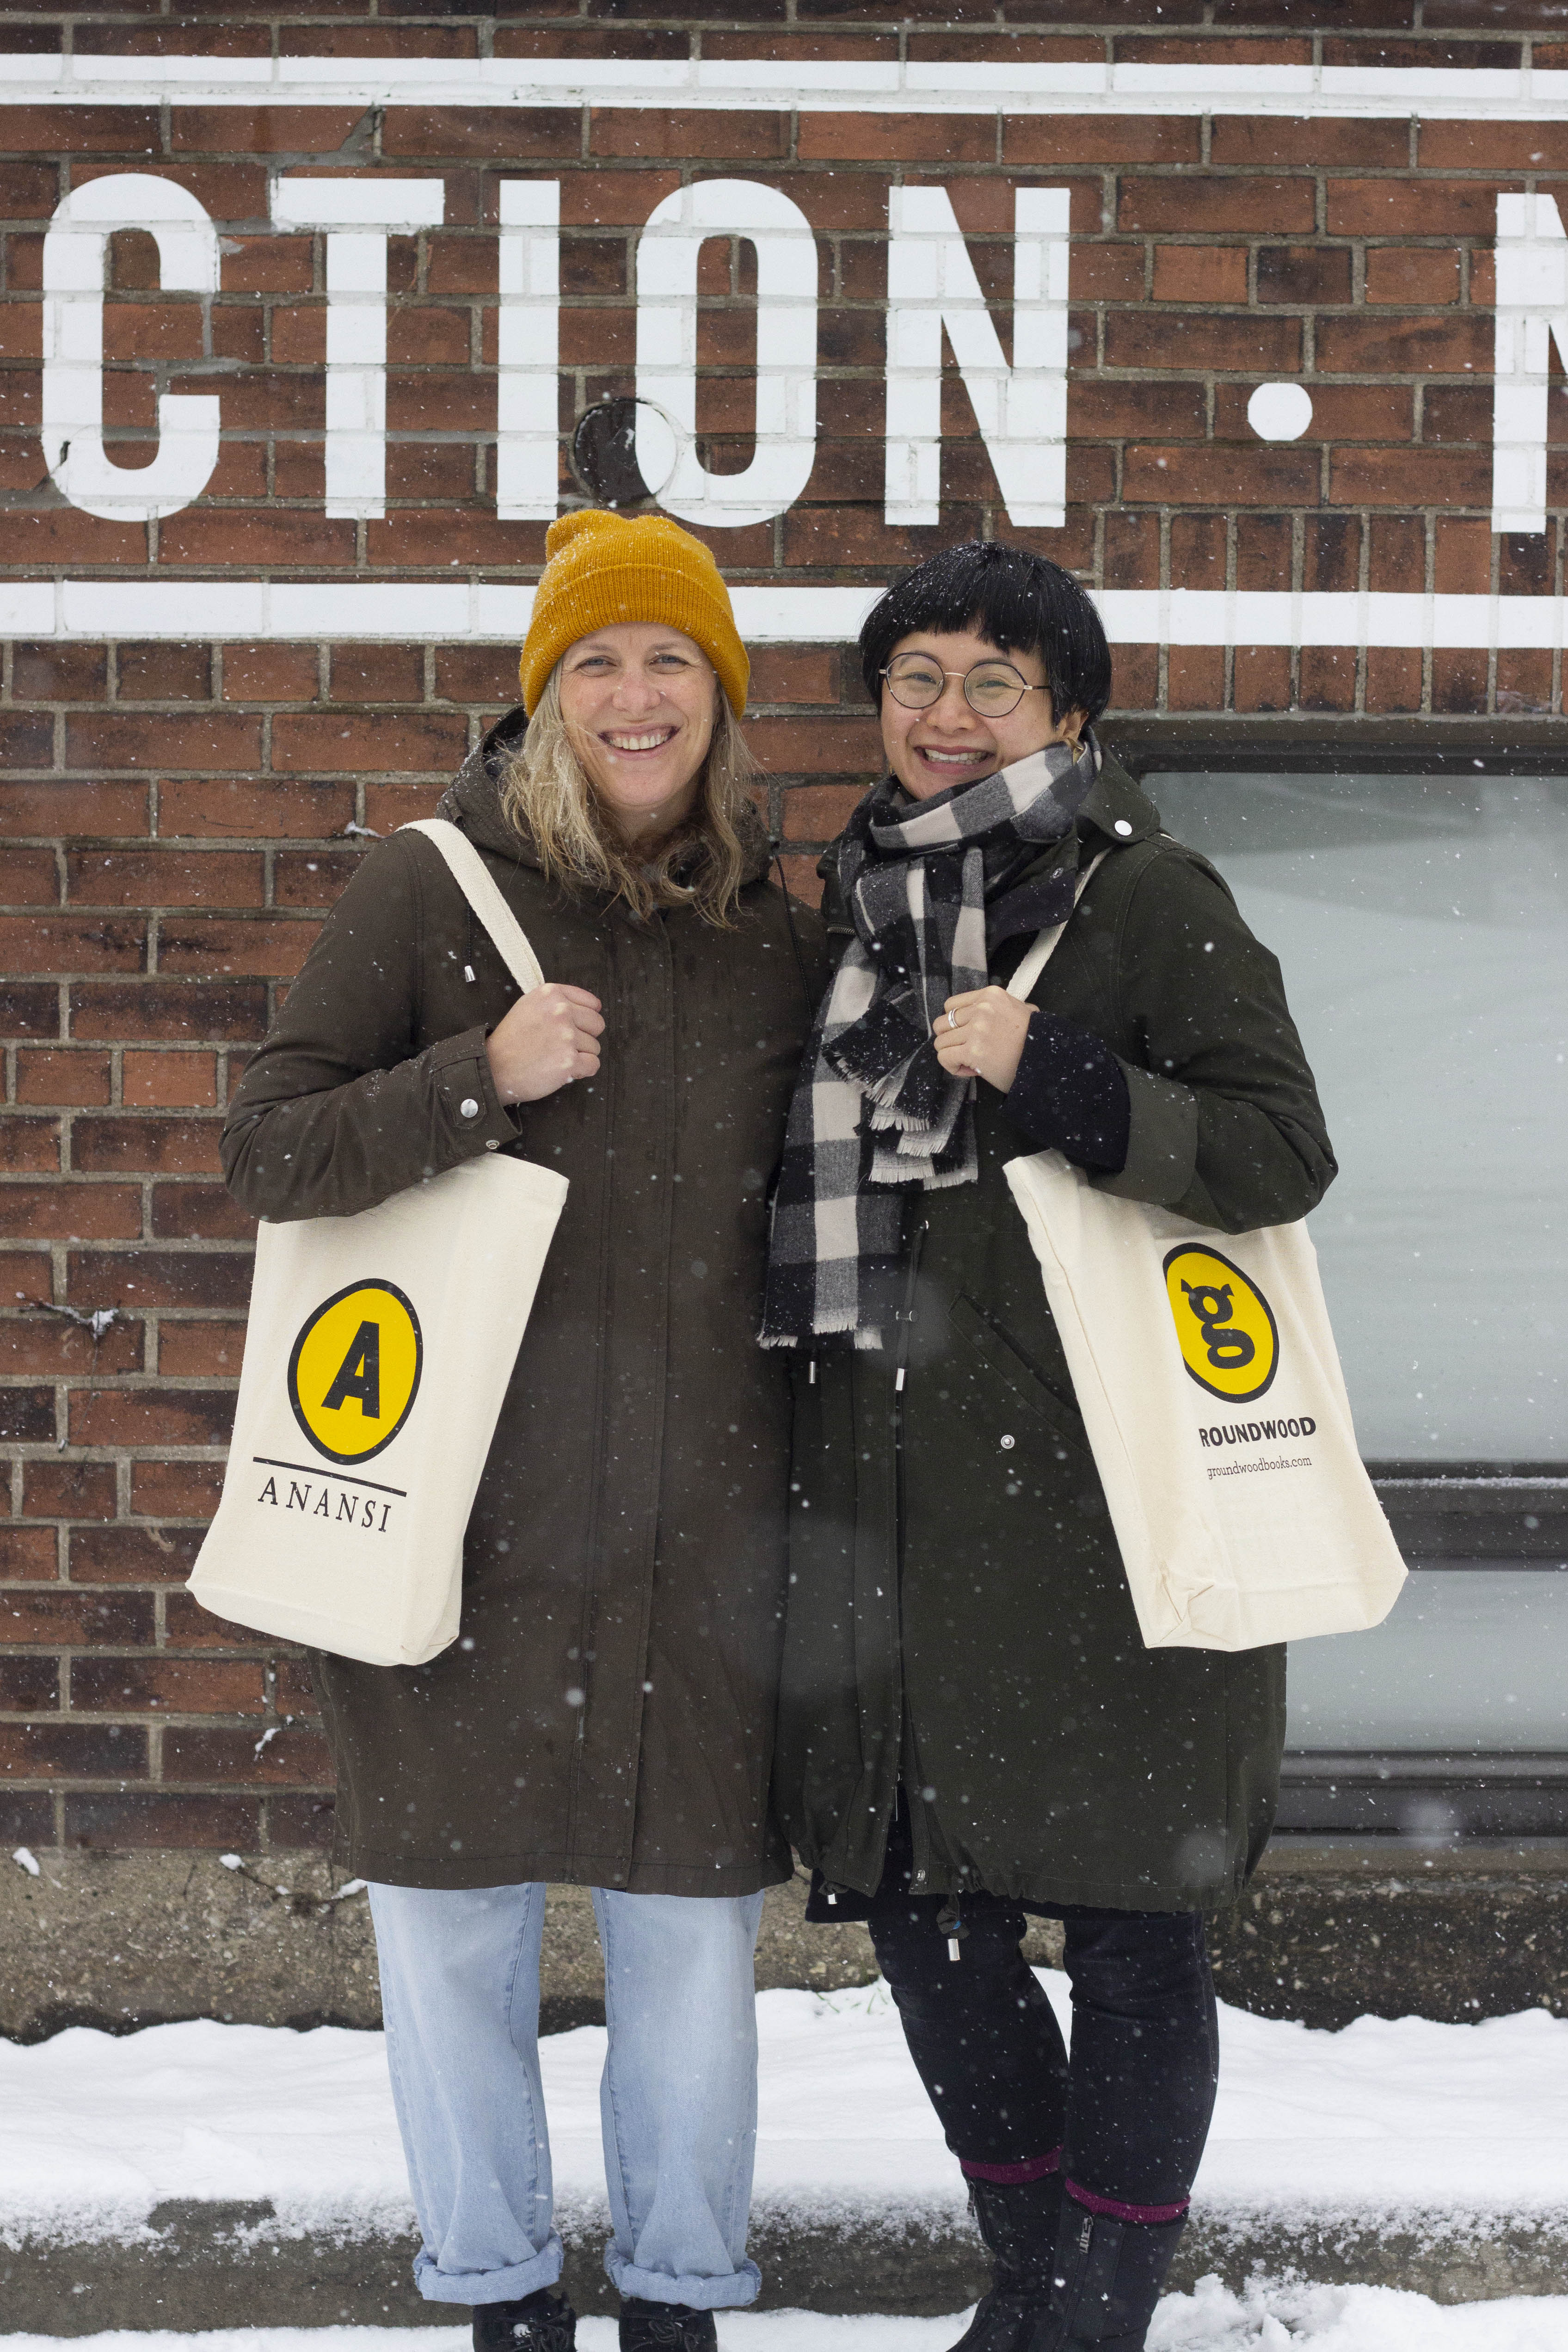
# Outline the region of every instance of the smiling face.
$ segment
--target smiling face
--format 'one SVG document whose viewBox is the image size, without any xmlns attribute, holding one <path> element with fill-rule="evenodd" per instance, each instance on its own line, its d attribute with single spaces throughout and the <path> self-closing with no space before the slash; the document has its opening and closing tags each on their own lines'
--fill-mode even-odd
<svg viewBox="0 0 1568 2352">
<path fill-rule="evenodd" d="M 998 771 L 1053 741 L 1077 742 L 1084 716 L 1080 710 L 1057 720 L 1040 656 L 1033 652 L 1003 652 L 975 629 L 959 632 L 917 631 L 899 640 L 888 660 L 915 653 L 947 674 L 940 699 L 918 710 L 898 702 L 883 678 L 880 715 L 884 753 L 890 769 L 913 797 L 922 801 Z M 1011 665 L 1030 688 L 1012 711 L 1002 717 L 984 717 L 965 698 L 963 677 L 978 663 L 1000 660 Z"/>
<path fill-rule="evenodd" d="M 702 648 L 681 632 L 651 623 L 614 624 L 576 641 L 562 658 L 559 671 L 562 717 L 574 750 L 601 805 L 628 842 L 665 835 L 691 811 L 716 722 L 717 686 L 715 670 Z"/>
</svg>

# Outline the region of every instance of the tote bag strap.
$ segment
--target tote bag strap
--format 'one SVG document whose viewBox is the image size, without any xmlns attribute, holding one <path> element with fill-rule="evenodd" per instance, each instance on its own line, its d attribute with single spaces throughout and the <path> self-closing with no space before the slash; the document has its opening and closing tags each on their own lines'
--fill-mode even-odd
<svg viewBox="0 0 1568 2352">
<path fill-rule="evenodd" d="M 524 994 L 544 984 L 544 974 L 529 941 L 472 842 L 455 824 L 443 819 L 413 821 L 397 829 L 421 832 L 437 848 L 473 910 Z"/>
<path fill-rule="evenodd" d="M 1072 916 L 1071 911 L 1061 923 L 1040 931 L 1007 985 L 1007 992 L 1019 1000 L 1027 999 L 1058 945 Z M 1078 877 L 1073 895 L 1073 911 L 1096 870 L 1111 852 L 1103 849 Z"/>
</svg>

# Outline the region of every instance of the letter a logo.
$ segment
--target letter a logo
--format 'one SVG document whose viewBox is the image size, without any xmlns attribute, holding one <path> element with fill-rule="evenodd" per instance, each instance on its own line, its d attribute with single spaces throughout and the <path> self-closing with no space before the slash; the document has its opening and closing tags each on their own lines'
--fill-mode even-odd
<svg viewBox="0 0 1568 2352">
<path fill-rule="evenodd" d="M 305 1322 L 294 1343 L 287 1371 L 288 1398 L 295 1418 L 312 1447 L 329 1461 L 345 1464 L 363 1464 L 389 1445 L 402 1429 L 415 1401 L 423 1368 L 423 1338 L 413 1305 L 397 1286 L 374 1280 L 356 1283 L 324 1301 Z"/>
</svg>

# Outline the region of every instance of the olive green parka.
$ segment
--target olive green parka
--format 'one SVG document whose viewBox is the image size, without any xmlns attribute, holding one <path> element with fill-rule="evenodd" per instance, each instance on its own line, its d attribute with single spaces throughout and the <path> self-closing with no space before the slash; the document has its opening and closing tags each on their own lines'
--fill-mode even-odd
<svg viewBox="0 0 1568 2352">
<path fill-rule="evenodd" d="M 686 1895 L 748 1894 L 789 1874 L 767 1800 L 782 1626 L 789 1413 L 788 1366 L 757 1348 L 768 1192 L 800 1053 L 827 969 L 818 918 L 796 908 L 794 940 L 759 823 L 746 827 L 747 879 L 733 929 L 715 928 L 684 908 L 642 922 L 601 895 L 570 898 L 550 886 L 501 807 L 498 780 L 524 724 L 515 710 L 468 761 L 440 807 L 475 843 L 551 979 L 597 994 L 606 1021 L 600 1076 L 508 1110 L 494 1092 L 484 1042 L 517 990 L 431 842 L 397 835 L 370 852 L 331 913 L 270 1035 L 247 1069 L 224 1132 L 225 1172 L 237 1200 L 268 1220 L 347 1216 L 491 1149 L 558 1169 L 570 1186 L 467 1527 L 460 1641 L 422 1666 L 383 1669 L 318 1654 L 311 1662 L 338 1768 L 340 1862 L 370 1881 L 438 1888 L 552 1880 Z"/>
<path fill-rule="evenodd" d="M 798 1365 L 790 1593 L 775 1783 L 779 1813 L 803 1859 L 838 1885 L 870 1895 L 879 1883 L 898 1782 L 908 1791 L 916 1883 L 923 1893 L 981 1888 L 1035 1905 L 1162 1910 L 1214 1907 L 1234 1897 L 1267 1841 L 1276 1804 L 1284 1726 L 1284 1652 L 1276 1646 L 1237 1654 L 1143 1647 L 1097 1473 L 1031 1245 L 1002 1173 L 1006 1160 L 1039 1147 L 1009 1121 L 1003 1096 L 977 1086 L 978 1182 L 907 1196 L 907 1301 L 896 1345 L 877 1352 L 826 1341 Z M 1252 937 L 1215 870 L 1161 832 L 1157 809 L 1108 756 L 1072 835 L 1030 869 L 1039 877 L 1107 852 L 1030 1001 L 1098 1034 L 1121 1059 L 1131 1097 L 1130 1147 L 1123 1171 L 1090 1180 L 1108 1193 L 1162 1205 L 1225 1233 L 1291 1221 L 1312 1210 L 1335 1171 L 1322 1118 L 1273 956 Z M 824 910 L 831 945 L 850 935 L 829 852 Z M 1006 979 L 1028 942 L 1003 945 L 992 977 Z"/>
</svg>

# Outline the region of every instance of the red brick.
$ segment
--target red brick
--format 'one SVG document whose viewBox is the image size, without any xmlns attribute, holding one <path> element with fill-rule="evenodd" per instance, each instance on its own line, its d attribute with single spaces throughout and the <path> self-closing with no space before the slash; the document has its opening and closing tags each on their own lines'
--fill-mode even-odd
<svg viewBox="0 0 1568 2352">
<path fill-rule="evenodd" d="M 118 696 L 120 700 L 208 699 L 211 688 L 211 647 L 204 644 L 167 643 L 121 644 L 117 658 Z"/>
<path fill-rule="evenodd" d="M 59 1029 L 59 989 L 47 984 L 7 984 L 0 982 L 0 1036 L 15 1038 L 54 1036 Z"/>
<path fill-rule="evenodd" d="M 66 1722 L 34 1724 L 5 1722 L 0 1723 L 0 1775 L 19 1779 L 37 1779 L 55 1776 L 122 1780 L 145 1778 L 147 1770 L 146 1732 L 140 1727 L 116 1725 L 77 1725 Z"/>
<path fill-rule="evenodd" d="M 13 1386 L 0 1389 L 0 1442 L 31 1444 L 52 1442 L 55 1435 L 54 1391 L 50 1388 Z"/>
<path fill-rule="evenodd" d="M 1416 711 L 1421 708 L 1423 657 L 1418 648 L 1369 647 L 1366 656 L 1365 707 L 1369 712 Z"/>
<path fill-rule="evenodd" d="M 1118 226 L 1124 230 L 1184 234 L 1243 230 L 1274 236 L 1312 230 L 1314 226 L 1314 184 L 1309 177 L 1240 177 L 1182 174 L 1168 178 L 1124 180 L 1118 212 Z"/>
<path fill-rule="evenodd" d="M 231 701 L 257 701 L 266 703 L 312 700 L 318 691 L 318 656 L 314 645 L 264 644 L 256 646 L 225 646 L 222 650 L 224 699 Z"/>
<path fill-rule="evenodd" d="M 748 724 L 747 740 L 766 769 L 774 773 L 843 774 L 869 777 L 876 772 L 880 761 L 880 733 L 872 719 L 841 718 L 766 718 Z"/>
<path fill-rule="evenodd" d="M 780 802 L 785 840 L 827 843 L 836 839 L 865 793 L 863 784 L 839 787 L 817 786 L 790 787 L 783 792 Z"/>
<path fill-rule="evenodd" d="M 1154 292 L 1156 300 L 1208 303 L 1246 303 L 1247 296 L 1248 249 L 1217 245 L 1187 246 L 1161 244 L 1155 249 Z"/>
<path fill-rule="evenodd" d="M 1117 646 L 1114 658 L 1113 707 L 1122 711 L 1152 711 L 1156 708 L 1158 690 L 1159 648 L 1152 645 Z"/>
<path fill-rule="evenodd" d="M 229 973 L 293 978 L 302 966 L 319 926 L 307 921 L 261 917 L 250 921 L 165 919 L 161 930 L 160 969 L 174 973 Z"/>
<path fill-rule="evenodd" d="M 1329 179 L 1326 187 L 1327 226 L 1330 235 L 1375 237 L 1459 236 L 1492 237 L 1496 229 L 1496 187 L 1476 181 L 1439 181 L 1422 173 L 1403 179 L 1382 178 L 1371 180 Z"/>
<path fill-rule="evenodd" d="M 333 1832 L 334 1802 L 329 1795 L 298 1796 L 274 1794 L 266 1801 L 268 1851 L 295 1849 L 323 1850 L 330 1846 Z"/>
<path fill-rule="evenodd" d="M 141 1370 L 143 1357 L 143 1328 L 139 1321 L 117 1321 L 96 1343 L 89 1330 L 59 1316 L 41 1313 L 0 1318 L 0 1370 L 14 1377 L 35 1373 L 53 1377 L 110 1375 Z M 46 1295 L 47 1276 L 37 1295 Z"/>
<path fill-rule="evenodd" d="M 1490 507 L 1490 466 L 1486 454 L 1424 448 L 1362 450 L 1335 451 L 1331 459 L 1331 495 L 1335 503 L 1347 506 L 1432 507 Z"/>
<path fill-rule="evenodd" d="M 280 716 L 273 721 L 272 753 L 274 768 L 284 772 L 450 772 L 460 764 L 467 751 L 467 724 L 458 714 L 343 713 Z"/>
<path fill-rule="evenodd" d="M 1322 168 L 1354 167 L 1399 169 L 1409 162 L 1409 126 L 1404 120 L 1374 121 L 1312 117 L 1235 116 L 1215 116 L 1211 128 L 1211 160 L 1217 166 L 1260 169 L 1293 165 Z"/>
<path fill-rule="evenodd" d="M 215 1041 L 260 1042 L 267 1026 L 267 993 L 264 985 L 216 982 L 209 979 L 198 982 L 151 981 L 140 984 L 78 983 L 70 989 L 70 1033 L 76 1039 L 117 1041 L 141 1039 L 182 1043 Z"/>
<path fill-rule="evenodd" d="M 152 1597 L 131 1592 L 115 1593 L 31 1586 L 0 1591 L 0 1642 L 14 1645 L 134 1645 L 151 1643 L 153 1628 Z M 35 1533 L 52 1541 L 47 1530 L 38 1529 Z"/>
<path fill-rule="evenodd" d="M 1264 712 L 1287 710 L 1291 706 L 1291 657 L 1288 648 L 1277 646 L 1237 646 L 1234 656 L 1232 699 L 1237 711 Z"/>
<path fill-rule="evenodd" d="M 361 117 L 360 108 L 260 106 L 210 108 L 198 105 L 175 105 L 171 110 L 171 144 L 175 155 L 225 153 L 317 156 L 335 163 L 341 162 L 339 152 Z"/>
<path fill-rule="evenodd" d="M 19 700 L 37 698 L 49 700 L 97 699 L 103 694 L 107 674 L 107 658 L 103 647 L 82 645 L 18 643 L 13 647 L 13 692 Z"/>
<path fill-rule="evenodd" d="M 185 1120 L 142 1116 L 108 1117 L 83 1115 L 74 1122 L 71 1146 L 73 1165 L 80 1171 L 92 1174 L 120 1174 L 133 1171 L 180 1174 L 219 1173 L 217 1145 L 220 1125 L 216 1119 Z"/>
<path fill-rule="evenodd" d="M 830 704 L 838 700 L 839 656 L 834 649 L 762 646 L 752 651 L 750 698 L 754 706 L 774 703 L 797 704 Z"/>
<path fill-rule="evenodd" d="M 1113 368 L 1239 372 L 1272 375 L 1295 374 L 1301 366 L 1301 333 L 1300 321 L 1291 316 L 1260 314 L 1229 315 L 1196 312 L 1157 313 L 1146 310 L 1113 313 L 1107 319 L 1106 363 Z"/>
<path fill-rule="evenodd" d="M 1222 647 L 1172 646 L 1167 654 L 1167 705 L 1172 709 L 1218 710 L 1224 708 L 1225 657 Z"/>
<path fill-rule="evenodd" d="M 323 840 L 340 831 L 355 814 L 351 786 L 273 778 L 246 781 L 220 779 L 162 783 L 159 794 L 159 831 L 165 836 Z"/>
<path fill-rule="evenodd" d="M 708 166 L 728 158 L 757 165 L 783 160 L 789 153 L 789 117 L 786 112 L 728 111 L 695 113 L 676 109 L 592 109 L 590 119 L 591 152 L 596 156 L 685 160 L 695 156 Z M 572 154 L 577 152 L 578 129 L 575 118 L 556 116 L 556 127 L 566 131 Z M 855 146 L 852 152 L 862 162 L 875 151 Z M 808 153 L 803 136 L 807 121 L 821 121 L 821 117 L 802 118 L 802 157 Z M 994 132 L 992 147 L 984 160 L 994 159 Z M 505 117 L 508 130 L 516 116 Z"/>
<path fill-rule="evenodd" d="M 235 1240 L 250 1244 L 254 1239 L 256 1223 L 221 1186 L 211 1184 L 159 1183 L 152 1192 L 152 1234 L 160 1240 Z"/>
<path fill-rule="evenodd" d="M 28 1517 L 112 1519 L 116 1510 L 116 1475 L 113 1464 L 58 1459 L 29 1462 L 25 1465 L 23 1512 Z"/>
<path fill-rule="evenodd" d="M 57 1710 L 59 1703 L 59 1664 L 52 1658 L 18 1656 L 0 1659 L 0 1707 L 8 1712 L 33 1714 Z"/>
<path fill-rule="evenodd" d="M 125 157 L 131 169 L 144 168 L 143 159 L 158 154 L 160 142 L 157 110 L 74 104 L 68 107 L 31 107 L 22 104 L 8 107 L 5 126 L 6 148 L 17 154 L 34 151 L 48 154 L 110 154 Z"/>
<path fill-rule="evenodd" d="M 0 1236 L 42 1240 L 133 1238 L 140 1234 L 141 1222 L 141 1194 L 138 1187 L 109 1184 L 17 1184 L 0 1185 Z"/>
<path fill-rule="evenodd" d="M 256 1786 L 330 1786 L 333 1778 L 329 1748 L 321 1732 L 298 1724 L 279 1729 L 277 1737 L 260 1746 L 254 1730 L 169 1727 L 163 1738 L 163 1774 L 172 1785 L 186 1781 Z"/>
<path fill-rule="evenodd" d="M 1346 247 L 1260 247 L 1257 257 L 1257 293 L 1259 303 L 1308 305 L 1348 303 L 1352 298 L 1352 256 Z"/>
<path fill-rule="evenodd" d="M 128 851 L 91 850 L 68 854 L 68 896 L 76 904 L 131 907 L 251 906 L 259 900 L 264 882 L 260 857 L 222 853 L 193 854 L 162 850 Z"/>
<path fill-rule="evenodd" d="M 60 1122 L 57 1119 L 27 1119 L 10 1115 L 0 1118 L 0 1172 L 10 1175 L 57 1174 L 59 1170 Z"/>
<path fill-rule="evenodd" d="M 423 697 L 424 655 L 422 647 L 394 644 L 376 645 L 337 645 L 331 648 L 330 697 L 336 702 L 422 701 Z"/>
<path fill-rule="evenodd" d="M 68 1846 L 100 1851 L 193 1848 L 256 1852 L 260 1843 L 260 1810 L 254 1799 L 152 1792 L 139 1796 L 71 1792 L 65 1799 L 65 1841 Z"/>
<path fill-rule="evenodd" d="M 75 1585 L 99 1584 L 160 1585 L 185 1582 L 193 1568 L 204 1531 L 114 1525 L 73 1528 L 68 1538 L 69 1576 Z M 136 1472 L 150 1465 L 137 1464 Z"/>
<path fill-rule="evenodd" d="M 1496 709 L 1500 715 L 1544 715 L 1552 711 L 1552 656 L 1547 650 L 1499 650 L 1496 667 Z"/>
<path fill-rule="evenodd" d="M 1419 159 L 1423 171 L 1456 170 L 1466 172 L 1553 173 L 1568 168 L 1568 127 L 1558 121 L 1422 121 L 1419 125 Z M 1538 67 L 1543 60 L 1538 45 L 1534 60 Z"/>
<path fill-rule="evenodd" d="M 149 788 L 145 782 L 60 782 L 41 781 L 14 782 L 0 787 L 0 822 L 10 835 L 145 835 L 149 830 Z"/>
<path fill-rule="evenodd" d="M 1318 477 L 1317 454 L 1298 445 L 1260 445 L 1255 449 L 1216 444 L 1200 448 L 1178 445 L 1134 446 L 1125 453 L 1123 492 L 1128 501 L 1228 507 L 1315 504 Z"/>
<path fill-rule="evenodd" d="M 16 1062 L 16 1098 L 19 1103 L 74 1106 L 107 1105 L 110 1093 L 110 1070 L 108 1055 L 35 1048 L 19 1050 Z"/>
<path fill-rule="evenodd" d="M 1370 523 L 1369 587 L 1375 592 L 1421 590 L 1426 584 L 1426 524 L 1416 516 L 1378 516 Z"/>
<path fill-rule="evenodd" d="M 165 1595 L 164 1609 L 168 1641 L 181 1648 L 216 1651 L 255 1650 L 265 1645 L 264 1637 L 204 1611 L 186 1591 L 172 1591 Z M 214 1470 L 212 1500 L 201 1507 L 201 1516 L 209 1517 L 215 1507 L 222 1474 Z M 166 1473 L 173 1471 L 175 1465 L 162 1465 Z M 193 1499 L 196 1490 L 193 1485 L 189 1488 Z M 193 1472 L 196 1465 L 183 1465 Z"/>
<path fill-rule="evenodd" d="M 89 1308 L 107 1303 L 119 1303 L 141 1310 L 165 1307 L 244 1309 L 248 1303 L 251 1269 L 248 1255 L 203 1252 L 185 1253 L 143 1249 L 132 1254 L 73 1253 L 68 1261 L 67 1290 L 70 1303 Z M 91 1198 L 110 1188 L 71 1187 L 71 1192 Z M 115 1295 L 107 1300 L 103 1293 L 112 1286 Z"/>
<path fill-rule="evenodd" d="M 54 855 L 49 849 L 9 849 L 0 846 L 0 904 L 14 906 L 47 906 L 58 904 L 60 895 Z"/>
<path fill-rule="evenodd" d="M 162 566 L 190 564 L 243 572 L 276 566 L 338 567 L 353 563 L 356 529 L 351 521 L 327 519 L 322 513 L 281 509 L 272 512 L 195 506 L 161 523 L 160 557 Z M 235 394 L 226 382 L 224 395 L 226 415 Z M 162 760 L 154 764 L 223 764 L 212 761 L 178 763 Z"/>
<path fill-rule="evenodd" d="M 820 906 L 824 885 L 817 871 L 817 857 L 813 856 L 784 856 L 779 861 L 786 878 L 786 886 L 791 897 L 812 908 Z"/>
<path fill-rule="evenodd" d="M 1483 714 L 1488 707 L 1488 656 L 1484 649 L 1437 649 L 1432 656 L 1432 708 L 1435 713 L 1459 715 Z"/>
<path fill-rule="evenodd" d="M 0 962 L 15 970 L 36 972 L 137 971 L 144 967 L 146 953 L 146 924 L 141 920 L 60 913 L 48 915 L 0 917 Z"/>
<path fill-rule="evenodd" d="M 279 851 L 275 861 L 274 898 L 277 907 L 291 908 L 323 908 L 330 907 L 343 889 L 364 853 L 357 850 L 336 852 L 319 850 L 315 853 Z"/>
<path fill-rule="evenodd" d="M 1434 586 L 1437 593 L 1489 593 L 1491 583 L 1492 536 L 1488 520 L 1466 520 L 1445 516 L 1437 520 L 1434 549 Z"/>
<path fill-rule="evenodd" d="M 171 1378 L 235 1378 L 240 1372 L 246 1325 L 237 1321 L 196 1320 L 185 1321 L 165 1318 L 161 1322 L 159 1339 L 159 1371 Z"/>
<path fill-rule="evenodd" d="M 69 1392 L 71 1444 L 98 1446 L 173 1444 L 196 1446 L 225 1444 L 232 1427 L 235 1402 L 231 1392 L 153 1388 L 99 1389 Z"/>
<path fill-rule="evenodd" d="M 237 713 L 212 711 L 198 715 L 140 713 L 123 717 L 109 713 L 79 714 L 67 719 L 67 765 L 77 768 L 104 767 L 121 770 L 232 770 L 256 767 L 261 753 L 261 721 Z"/>
<path fill-rule="evenodd" d="M 0 1577 L 11 1582 L 54 1582 L 57 1575 L 58 1548 L 55 1530 L 50 1528 L 0 1526 Z M 36 1637 L 27 1631 L 18 1631 L 13 1606 L 17 1596 L 0 1591 L 0 1643 L 26 1641 Z"/>
<path fill-rule="evenodd" d="M 71 1705 L 74 1711 L 126 1714 L 257 1715 L 267 1711 L 264 1669 L 259 1660 L 159 1657 L 120 1657 L 74 1661 L 71 1675 Z"/>
<path fill-rule="evenodd" d="M 1388 246 L 1369 247 L 1366 256 L 1365 290 L 1368 302 L 1408 304 L 1448 304 L 1458 299 L 1458 255 L 1429 247 Z"/>
<path fill-rule="evenodd" d="M 313 1679 L 306 1658 L 280 1655 L 274 1664 L 275 1706 L 279 1712 L 315 1718 L 319 1717 Z"/>
<path fill-rule="evenodd" d="M 1354 708 L 1357 662 L 1356 650 L 1346 647 L 1307 646 L 1301 651 L 1299 703 L 1301 709 L 1347 711 Z"/>
<path fill-rule="evenodd" d="M 216 1106 L 216 1056 L 210 1052 L 192 1053 L 127 1051 L 122 1059 L 122 1100 L 129 1106 L 151 1108 L 187 1107 L 208 1108 Z"/>
<path fill-rule="evenodd" d="M 1002 159 L 1007 167 L 1051 170 L 1057 166 L 1103 163 L 1124 168 L 1137 164 L 1197 163 L 1201 154 L 1201 125 L 1197 117 L 1109 117 L 1089 114 L 1044 117 L 1004 116 Z"/>
</svg>

